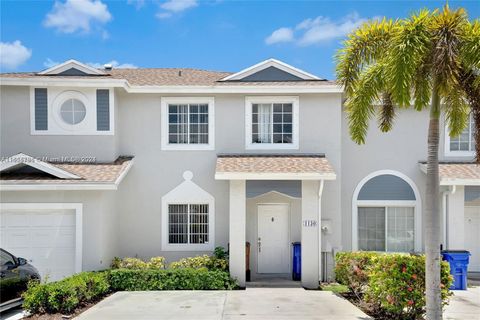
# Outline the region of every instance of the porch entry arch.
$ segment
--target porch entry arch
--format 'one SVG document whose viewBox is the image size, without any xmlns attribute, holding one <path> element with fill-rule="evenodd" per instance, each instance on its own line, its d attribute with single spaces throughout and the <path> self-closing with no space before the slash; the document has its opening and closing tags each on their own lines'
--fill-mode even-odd
<svg viewBox="0 0 480 320">
<path fill-rule="evenodd" d="M 421 227 L 421 198 L 420 193 L 416 185 L 409 177 L 402 173 L 394 170 L 380 170 L 369 174 L 358 183 L 354 191 L 352 199 L 352 251 L 363 250 L 399 252 L 418 252 L 422 250 Z"/>
</svg>

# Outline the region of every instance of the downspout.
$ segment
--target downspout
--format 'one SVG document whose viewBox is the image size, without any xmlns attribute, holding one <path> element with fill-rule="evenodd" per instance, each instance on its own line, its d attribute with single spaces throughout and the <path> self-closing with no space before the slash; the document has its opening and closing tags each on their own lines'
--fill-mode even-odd
<svg viewBox="0 0 480 320">
<path fill-rule="evenodd" d="M 324 185 L 324 179 L 320 180 L 320 181 L 318 193 L 318 265 L 319 283 L 322 279 L 322 267 L 321 269 L 322 263 L 322 252 L 321 239 L 322 235 L 321 222 L 321 213 L 322 197 Z"/>
</svg>

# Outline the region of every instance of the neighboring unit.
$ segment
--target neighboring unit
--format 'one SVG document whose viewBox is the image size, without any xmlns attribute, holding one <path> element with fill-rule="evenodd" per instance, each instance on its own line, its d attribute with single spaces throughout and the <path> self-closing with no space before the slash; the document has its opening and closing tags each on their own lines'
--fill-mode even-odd
<svg viewBox="0 0 480 320">
<path fill-rule="evenodd" d="M 230 249 L 230 273 L 245 287 L 245 242 L 251 243 L 250 269 L 253 279 L 292 276 L 292 242 L 302 243 L 302 285 L 308 288 L 317 288 L 319 280 L 331 279 L 334 253 L 343 250 L 367 250 L 397 252 L 422 252 L 424 244 L 422 230 L 428 113 L 405 110 L 398 114 L 396 127 L 388 134 L 379 133 L 373 122 L 365 145 L 357 146 L 349 139 L 348 124 L 343 107 L 343 90 L 333 81 L 325 80 L 276 60 L 270 59 L 236 73 L 218 72 L 190 69 L 97 69 L 72 60 L 38 73 L 6 73 L 0 75 L 1 95 L 0 231 L 2 247 L 17 256 L 25 257 L 37 267 L 42 277 L 55 280 L 79 271 L 106 269 L 114 256 L 165 256 L 169 261 L 210 252 L 219 245 Z M 460 137 L 450 139 L 447 128 L 443 131 L 440 166 L 443 221 L 443 248 L 471 250 L 471 270 L 480 271 L 480 170 L 472 161 L 474 150 L 472 122 Z"/>
</svg>

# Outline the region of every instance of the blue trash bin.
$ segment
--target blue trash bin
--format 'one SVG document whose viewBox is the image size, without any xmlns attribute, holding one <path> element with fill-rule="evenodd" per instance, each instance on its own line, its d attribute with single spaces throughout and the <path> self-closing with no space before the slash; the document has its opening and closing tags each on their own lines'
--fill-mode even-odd
<svg viewBox="0 0 480 320">
<path fill-rule="evenodd" d="M 450 289 L 453 290 L 467 290 L 467 272 L 470 254 L 469 251 L 463 250 L 445 250 L 441 252 L 443 259 L 449 263 L 450 267 L 450 272 L 453 277 L 453 283 Z"/>
<path fill-rule="evenodd" d="M 296 242 L 292 243 L 293 252 L 292 257 L 293 257 L 292 266 L 292 279 L 295 281 L 300 281 L 301 279 L 301 243 L 299 242 Z"/>
</svg>

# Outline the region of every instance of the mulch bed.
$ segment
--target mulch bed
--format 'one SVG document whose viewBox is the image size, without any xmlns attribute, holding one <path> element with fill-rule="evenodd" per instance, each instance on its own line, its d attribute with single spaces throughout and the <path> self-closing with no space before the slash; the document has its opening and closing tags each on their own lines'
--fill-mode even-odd
<svg viewBox="0 0 480 320">
<path fill-rule="evenodd" d="M 369 316 L 377 320 L 392 320 L 391 316 L 383 314 L 384 313 L 379 312 L 379 310 L 372 307 L 372 305 L 366 303 L 358 299 L 358 297 L 354 294 L 350 292 L 346 292 L 348 293 L 341 293 L 340 295 L 346 299 L 360 309 Z"/>
</svg>

